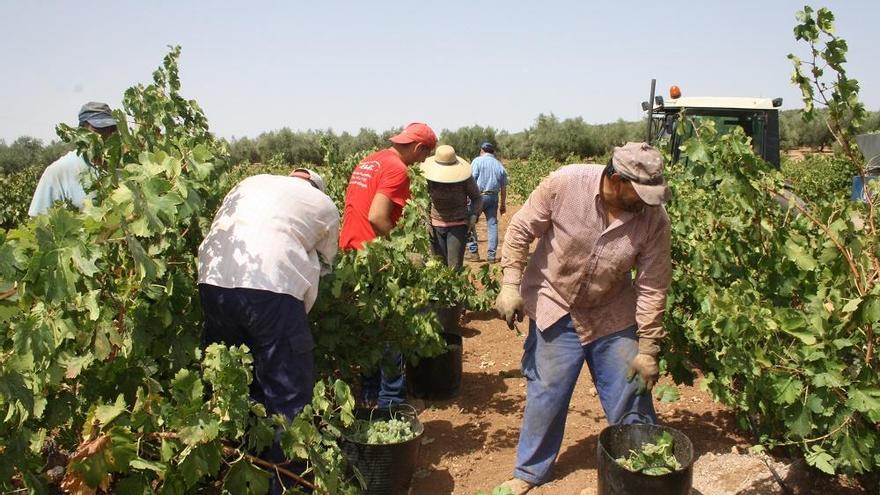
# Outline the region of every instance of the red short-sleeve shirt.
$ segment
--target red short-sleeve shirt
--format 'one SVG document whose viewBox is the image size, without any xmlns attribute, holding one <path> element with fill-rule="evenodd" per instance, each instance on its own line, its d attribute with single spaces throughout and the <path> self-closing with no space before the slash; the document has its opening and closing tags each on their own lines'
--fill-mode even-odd
<svg viewBox="0 0 880 495">
<path fill-rule="evenodd" d="M 339 244 L 341 249 L 361 249 L 364 243 L 377 237 L 368 218 L 370 208 L 375 195 L 381 193 L 390 199 L 395 206 L 392 213 L 392 225 L 396 225 L 401 215 L 403 207 L 411 195 L 406 166 L 397 153 L 390 149 L 385 149 L 367 156 L 353 171 L 346 191 L 342 225 Z"/>
</svg>

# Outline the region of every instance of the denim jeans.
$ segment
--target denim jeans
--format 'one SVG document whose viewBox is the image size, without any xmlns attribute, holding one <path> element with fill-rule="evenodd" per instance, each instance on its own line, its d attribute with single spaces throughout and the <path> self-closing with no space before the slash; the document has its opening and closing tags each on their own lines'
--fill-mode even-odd
<svg viewBox="0 0 880 495">
<path fill-rule="evenodd" d="M 377 408 L 385 408 L 404 403 L 406 398 L 406 387 L 403 357 L 401 353 L 386 352 L 383 361 L 375 372 L 368 375 L 362 375 L 362 400 L 366 402 L 376 401 Z"/>
<path fill-rule="evenodd" d="M 466 239 L 468 230 L 467 225 L 461 225 L 447 227 L 433 226 L 432 249 L 435 255 L 443 259 L 447 266 L 459 269 L 463 267 L 463 257 Z"/>
<path fill-rule="evenodd" d="M 656 423 L 656 416 L 650 394 L 636 395 L 637 382 L 627 382 L 626 373 L 630 362 L 638 353 L 638 342 L 635 325 L 594 341 L 584 346 L 579 343 L 571 317 L 567 315 L 541 333 L 532 320 L 524 348 L 522 371 L 527 380 L 527 401 L 517 451 L 514 476 L 535 485 L 546 482 L 560 449 L 568 410 L 574 387 L 585 360 L 588 366 L 609 424 L 642 422 L 646 420 Z"/>
<path fill-rule="evenodd" d="M 482 212 L 471 212 L 478 215 L 485 214 L 487 222 L 488 245 L 487 260 L 494 260 L 496 257 L 496 253 L 498 241 L 498 221 L 497 217 L 498 207 L 498 193 L 491 194 L 482 194 Z M 475 236 L 467 245 L 469 252 L 476 254 L 478 250 Z"/>
</svg>

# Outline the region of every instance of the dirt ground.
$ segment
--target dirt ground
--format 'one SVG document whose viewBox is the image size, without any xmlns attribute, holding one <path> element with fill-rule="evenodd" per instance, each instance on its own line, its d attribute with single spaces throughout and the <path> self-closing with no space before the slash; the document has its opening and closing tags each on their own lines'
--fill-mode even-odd
<svg viewBox="0 0 880 495">
<path fill-rule="evenodd" d="M 524 336 L 518 336 L 492 314 L 466 314 L 463 323 L 463 376 L 460 396 L 448 401 L 428 402 L 419 417 L 425 427 L 417 470 L 409 493 L 420 495 L 461 494 L 473 495 L 482 490 L 489 493 L 493 487 L 511 477 L 520 427 L 526 399 L 526 382 L 519 372 Z M 693 442 L 698 457 L 694 467 L 694 495 L 760 494 L 783 493 L 761 458 L 748 454 L 749 442 L 745 433 L 737 427 L 734 415 L 703 392 L 696 383 L 694 387 L 678 387 L 682 397 L 674 403 L 655 402 L 660 421 L 686 433 Z M 573 395 L 562 447 L 553 472 L 553 480 L 530 491 L 535 495 L 564 494 L 597 493 L 596 451 L 598 434 L 607 424 L 588 371 L 585 365 Z M 843 495 L 868 493 L 849 481 L 827 477 L 805 467 L 802 461 L 775 457 L 769 460 L 794 494 L 822 493 Z M 485 221 L 478 225 L 481 257 L 485 258 Z M 512 212 L 508 212 L 502 219 L 500 232 L 502 236 Z M 660 383 L 671 383 L 667 377 Z"/>
<path fill-rule="evenodd" d="M 806 146 L 801 148 L 796 148 L 785 151 L 784 154 L 789 157 L 795 160 L 802 160 L 808 156 L 817 155 L 829 156 L 833 155 L 833 151 L 829 148 L 821 150 L 815 150 Z"/>
</svg>

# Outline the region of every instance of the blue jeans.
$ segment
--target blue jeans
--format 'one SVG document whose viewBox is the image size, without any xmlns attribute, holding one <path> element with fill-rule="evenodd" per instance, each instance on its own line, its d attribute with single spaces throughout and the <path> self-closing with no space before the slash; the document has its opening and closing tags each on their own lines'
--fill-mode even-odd
<svg viewBox="0 0 880 495">
<path fill-rule="evenodd" d="M 383 361 L 374 373 L 367 375 L 362 375 L 362 400 L 366 402 L 375 401 L 378 408 L 386 408 L 404 403 L 406 398 L 406 388 L 403 355 L 399 353 L 386 352 Z"/>
<path fill-rule="evenodd" d="M 471 212 L 477 215 L 479 220 L 480 214 L 485 214 L 487 222 L 488 243 L 487 260 L 494 260 L 496 257 L 496 253 L 498 241 L 498 221 L 497 217 L 498 207 L 498 193 L 491 194 L 482 194 L 482 212 Z M 475 236 L 467 245 L 469 252 L 476 254 L 478 249 Z"/>
<path fill-rule="evenodd" d="M 571 317 L 567 315 L 541 333 L 532 320 L 524 348 L 522 371 L 528 382 L 526 407 L 518 445 L 514 477 L 535 484 L 541 484 L 547 481 L 561 445 L 568 410 L 573 390 L 585 359 L 589 368 L 607 419 L 610 424 L 639 422 L 638 414 L 652 422 L 657 422 L 650 394 L 636 395 L 637 382 L 627 382 L 626 373 L 630 362 L 638 353 L 638 342 L 635 325 L 628 328 L 598 339 L 584 346 L 579 343 Z"/>
</svg>

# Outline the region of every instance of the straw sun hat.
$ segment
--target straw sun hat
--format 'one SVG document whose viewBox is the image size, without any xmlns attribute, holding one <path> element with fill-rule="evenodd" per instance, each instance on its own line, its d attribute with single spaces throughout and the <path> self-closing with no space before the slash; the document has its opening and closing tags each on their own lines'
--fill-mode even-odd
<svg viewBox="0 0 880 495">
<path fill-rule="evenodd" d="M 455 183 L 464 181 L 471 177 L 471 166 L 468 161 L 456 155 L 454 148 L 448 145 L 441 145 L 436 148 L 435 155 L 428 158 L 421 166 L 421 171 L 428 180 L 440 183 Z"/>
</svg>

